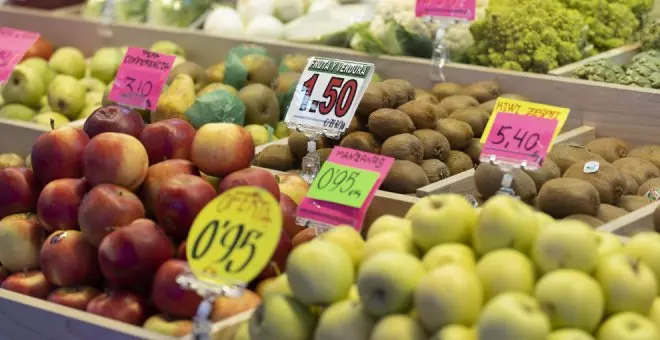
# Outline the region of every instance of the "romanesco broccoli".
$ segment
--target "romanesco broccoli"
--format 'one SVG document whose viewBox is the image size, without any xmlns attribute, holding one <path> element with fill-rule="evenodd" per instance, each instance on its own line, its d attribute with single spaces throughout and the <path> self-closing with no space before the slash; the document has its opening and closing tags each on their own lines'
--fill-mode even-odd
<svg viewBox="0 0 660 340">
<path fill-rule="evenodd" d="M 640 35 L 640 39 L 641 47 L 642 51 L 646 51 L 651 50 L 660 49 L 660 20 L 655 20 L 648 23 L 643 29 Z"/>
</svg>

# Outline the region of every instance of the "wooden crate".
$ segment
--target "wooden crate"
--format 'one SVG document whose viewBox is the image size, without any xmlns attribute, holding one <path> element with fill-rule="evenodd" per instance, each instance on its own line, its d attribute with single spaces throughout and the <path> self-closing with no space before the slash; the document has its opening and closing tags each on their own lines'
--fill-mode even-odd
<svg viewBox="0 0 660 340">
<path fill-rule="evenodd" d="M 572 76 L 574 71 L 588 62 L 604 59 L 609 59 L 616 64 L 623 65 L 628 63 L 634 55 L 640 52 L 640 44 L 638 43 L 622 46 L 593 56 L 574 63 L 568 64 L 550 71 L 548 74 L 568 77 Z"/>
</svg>

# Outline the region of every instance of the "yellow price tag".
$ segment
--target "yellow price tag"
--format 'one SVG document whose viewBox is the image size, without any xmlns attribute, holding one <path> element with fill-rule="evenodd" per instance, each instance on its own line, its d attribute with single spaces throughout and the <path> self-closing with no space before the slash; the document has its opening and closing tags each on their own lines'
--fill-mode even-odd
<svg viewBox="0 0 660 340">
<path fill-rule="evenodd" d="M 492 112 L 489 120 L 482 134 L 480 142 L 485 144 L 496 117 L 499 112 L 525 115 L 557 120 L 558 121 L 552 138 L 552 142 L 556 138 L 562 129 L 567 119 L 571 109 L 542 104 L 524 101 L 501 97 L 499 97 Z M 552 144 L 548 146 L 547 152 L 551 150 Z"/>
<path fill-rule="evenodd" d="M 186 251 L 189 265 L 194 275 L 200 280 L 216 284 L 246 284 L 257 277 L 270 260 L 278 244 L 282 230 L 282 215 L 279 203 L 268 191 L 258 187 L 243 186 L 230 189 L 210 202 L 198 215 L 191 228 L 186 243 Z"/>
</svg>

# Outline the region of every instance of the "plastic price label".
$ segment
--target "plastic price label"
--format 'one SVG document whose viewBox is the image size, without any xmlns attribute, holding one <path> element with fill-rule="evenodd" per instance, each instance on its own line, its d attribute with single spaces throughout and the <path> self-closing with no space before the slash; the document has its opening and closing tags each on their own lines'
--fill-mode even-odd
<svg viewBox="0 0 660 340">
<path fill-rule="evenodd" d="M 467 20 L 471 21 L 475 19 L 476 5 L 476 0 L 416 0 L 416 16 L 419 17 L 429 16 L 436 17 L 450 17 Z"/>
<path fill-rule="evenodd" d="M 230 189 L 210 202 L 200 211 L 191 228 L 186 243 L 186 253 L 191 270 L 197 279 L 217 284 L 238 284 L 247 283 L 257 277 L 270 260 L 278 244 L 282 230 L 282 216 L 279 202 L 267 191 L 259 187 L 243 186 Z"/>
<path fill-rule="evenodd" d="M 359 168 L 353 168 L 326 161 L 308 191 L 307 196 L 314 199 L 337 203 L 357 208 L 360 208 L 363 204 L 379 177 L 379 173 Z"/>
<path fill-rule="evenodd" d="M 37 33 L 13 29 L 5 27 L 0 27 L 0 83 L 4 83 L 9 79 L 14 68 L 21 60 L 28 49 L 36 42 L 40 35 Z"/>
<path fill-rule="evenodd" d="M 175 56 L 161 54 L 152 52 L 136 47 L 129 47 L 117 72 L 109 97 L 113 101 L 127 106 L 154 111 L 164 85 L 168 77 L 175 59 Z"/>
<path fill-rule="evenodd" d="M 315 57 L 311 57 L 297 85 L 295 93 L 287 111 L 285 122 L 291 124 L 297 124 L 313 128 L 323 129 L 331 131 L 335 134 L 341 134 L 349 125 L 353 117 L 365 91 L 371 81 L 375 68 L 374 64 Z"/>
</svg>

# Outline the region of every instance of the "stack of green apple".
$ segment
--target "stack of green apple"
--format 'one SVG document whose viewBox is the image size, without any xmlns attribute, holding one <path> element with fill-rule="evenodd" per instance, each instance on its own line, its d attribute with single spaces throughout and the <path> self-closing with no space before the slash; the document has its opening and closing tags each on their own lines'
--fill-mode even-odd
<svg viewBox="0 0 660 340">
<path fill-rule="evenodd" d="M 264 287 L 264 299 L 248 321 L 238 328 L 233 339 L 270 340 L 338 339 L 403 340 L 655 340 L 660 339 L 660 300 L 657 296 L 660 273 L 660 235 L 656 233 L 640 233 L 624 244 L 615 235 L 593 230 L 581 221 L 567 220 L 556 221 L 547 215 L 534 210 L 515 198 L 499 195 L 490 199 L 480 208 L 475 208 L 461 195 L 447 194 L 425 197 L 411 207 L 404 218 L 386 215 L 379 218 L 371 225 L 365 241 L 356 230 L 348 226 L 338 226 L 295 248 L 289 255 L 285 272 Z"/>
</svg>

